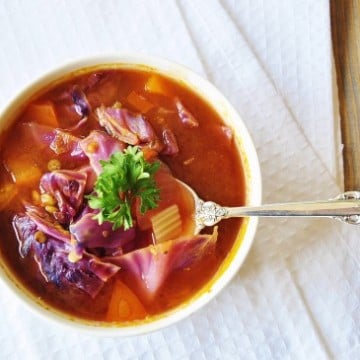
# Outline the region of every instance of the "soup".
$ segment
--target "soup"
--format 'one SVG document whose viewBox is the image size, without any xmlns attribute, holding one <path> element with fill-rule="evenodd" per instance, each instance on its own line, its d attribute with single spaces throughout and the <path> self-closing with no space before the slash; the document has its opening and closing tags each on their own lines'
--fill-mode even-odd
<svg viewBox="0 0 360 360">
<path fill-rule="evenodd" d="M 150 318 L 174 308 L 192 298 L 211 280 L 233 245 L 242 220 L 232 219 L 221 222 L 217 227 L 206 229 L 200 234 L 194 234 L 194 203 L 189 193 L 175 179 L 180 179 L 194 188 L 201 198 L 232 206 L 244 204 L 245 192 L 243 168 L 232 131 L 207 102 L 181 83 L 149 70 L 119 69 L 104 69 L 74 74 L 57 82 L 32 98 L 12 125 L 3 136 L 1 144 L 0 195 L 2 232 L 0 240 L 1 257 L 23 285 L 42 301 L 62 312 L 88 320 L 122 323 Z"/>
</svg>

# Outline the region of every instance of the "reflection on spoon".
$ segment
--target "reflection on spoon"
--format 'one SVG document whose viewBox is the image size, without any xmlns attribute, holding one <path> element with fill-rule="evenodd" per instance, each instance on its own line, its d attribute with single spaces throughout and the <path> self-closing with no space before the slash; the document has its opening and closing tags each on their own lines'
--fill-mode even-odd
<svg viewBox="0 0 360 360">
<path fill-rule="evenodd" d="M 235 217 L 247 217 L 251 216 L 264 217 L 328 217 L 340 220 L 347 223 L 355 225 L 360 225 L 360 192 L 356 191 L 352 191 L 346 192 L 333 199 L 322 201 L 316 201 L 272 204 L 246 207 L 247 206 L 235 207 L 224 207 L 211 201 L 205 201 L 199 198 L 195 191 L 188 185 L 183 182 L 178 180 L 183 186 L 187 188 L 194 198 L 195 204 L 195 218 L 196 226 L 195 233 L 199 233 L 205 227 L 214 225 L 223 219 Z"/>
</svg>

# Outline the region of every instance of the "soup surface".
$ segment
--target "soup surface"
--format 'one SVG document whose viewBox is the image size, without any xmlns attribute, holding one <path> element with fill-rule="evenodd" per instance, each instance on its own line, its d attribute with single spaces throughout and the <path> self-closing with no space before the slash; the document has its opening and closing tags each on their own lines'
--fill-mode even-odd
<svg viewBox="0 0 360 360">
<path fill-rule="evenodd" d="M 38 298 L 59 310 L 87 320 L 123 322 L 142 319 L 169 310 L 190 299 L 212 278 L 234 243 L 241 221 L 234 219 L 222 221 L 216 229 L 208 229 L 195 236 L 192 218 L 194 207 L 191 197 L 174 178 L 181 179 L 195 189 L 201 198 L 230 206 L 243 204 L 245 195 L 243 170 L 233 134 L 210 105 L 188 88 L 171 79 L 150 71 L 125 69 L 104 69 L 71 76 L 55 84 L 33 98 L 3 137 L 1 145 L 0 166 L 0 219 L 2 226 L 0 245 L 1 256 L 13 273 Z"/>
</svg>

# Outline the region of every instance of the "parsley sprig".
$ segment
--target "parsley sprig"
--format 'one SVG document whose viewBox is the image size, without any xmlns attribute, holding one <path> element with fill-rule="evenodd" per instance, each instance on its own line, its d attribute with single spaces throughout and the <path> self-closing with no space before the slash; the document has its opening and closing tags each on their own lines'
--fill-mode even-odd
<svg viewBox="0 0 360 360">
<path fill-rule="evenodd" d="M 137 147 L 128 146 L 124 152 L 117 152 L 111 155 L 109 161 L 100 161 L 103 170 L 98 177 L 94 187 L 94 193 L 88 196 L 88 204 L 93 209 L 99 209 L 100 211 L 95 217 L 101 225 L 105 221 L 113 222 L 113 230 L 123 226 L 126 231 L 133 226 L 133 220 L 131 212 L 132 206 L 136 198 L 140 198 L 140 210 L 142 214 L 151 209 L 156 208 L 159 200 L 160 192 L 155 183 L 154 175 L 160 166 L 159 162 L 150 163 L 145 160 L 142 151 Z"/>
</svg>

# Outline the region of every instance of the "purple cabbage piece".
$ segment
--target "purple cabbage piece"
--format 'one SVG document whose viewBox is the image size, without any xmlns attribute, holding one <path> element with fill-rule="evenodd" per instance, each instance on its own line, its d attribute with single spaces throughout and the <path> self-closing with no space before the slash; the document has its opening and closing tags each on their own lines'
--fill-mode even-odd
<svg viewBox="0 0 360 360">
<path fill-rule="evenodd" d="M 35 259 L 39 265 L 40 269 L 46 280 L 54 283 L 60 287 L 71 285 L 76 287 L 86 292 L 94 298 L 99 293 L 105 282 L 119 270 L 118 266 L 111 264 L 102 262 L 91 254 L 85 254 L 81 259 L 74 263 L 69 261 L 68 256 L 72 248 L 68 245 L 52 239 L 48 239 L 44 244 L 34 243 Z"/>
<path fill-rule="evenodd" d="M 49 228 L 46 233 L 46 242 L 40 243 L 34 239 L 36 232 L 43 228 L 44 224 L 41 222 L 41 228 L 34 219 L 26 215 L 16 215 L 13 220 L 13 224 L 19 244 L 20 254 L 23 256 L 29 255 L 32 250 L 40 271 L 46 280 L 54 283 L 60 287 L 74 286 L 86 292 L 94 298 L 99 293 L 105 282 L 119 270 L 119 267 L 113 264 L 103 262 L 92 254 L 85 253 L 81 259 L 74 263 L 69 260 L 68 256 L 72 249 L 70 242 L 65 242 L 52 238 L 53 230 L 50 229 L 51 225 L 48 225 Z"/>
<path fill-rule="evenodd" d="M 54 213 L 54 217 L 62 224 L 69 224 L 74 218 L 83 202 L 83 198 L 87 180 L 87 173 L 74 170 L 59 170 L 50 172 L 43 175 L 40 181 L 40 188 L 42 193 L 47 193 L 51 195 L 56 199 L 59 211 Z"/>
<path fill-rule="evenodd" d="M 173 132 L 168 128 L 164 128 L 162 133 L 163 139 L 164 144 L 165 146 L 161 153 L 167 155 L 174 155 L 178 154 L 179 150 L 179 149 L 176 138 Z"/>
<path fill-rule="evenodd" d="M 191 113 L 190 111 L 185 108 L 181 101 L 177 98 L 175 100 L 176 109 L 177 107 L 179 117 L 182 123 L 187 126 L 191 128 L 198 127 L 199 125 L 198 121 L 195 118 Z"/>
<path fill-rule="evenodd" d="M 53 137 L 51 142 L 49 146 L 57 155 L 61 155 L 63 159 L 65 155 L 69 159 L 73 158 L 78 159 L 86 159 L 86 156 L 82 149 L 80 145 L 80 139 L 76 137 L 68 132 L 58 129 L 53 129 Z"/>
<path fill-rule="evenodd" d="M 135 145 L 139 144 L 139 140 L 137 136 L 129 130 L 121 114 L 121 109 L 113 107 L 109 108 L 104 108 L 106 107 L 102 106 L 97 108 L 95 112 L 97 116 L 100 125 L 105 128 L 108 133 L 119 140 L 131 145 Z"/>
<path fill-rule="evenodd" d="M 108 222 L 104 222 L 103 224 L 99 224 L 97 220 L 93 218 L 96 213 L 93 209 L 86 208 L 77 221 L 70 225 L 70 232 L 72 236 L 77 242 L 77 253 L 80 255 L 84 249 L 102 248 L 102 250 L 111 254 L 114 252 L 122 254 L 122 248 L 134 240 L 136 231 L 134 227 L 131 228 L 125 231 L 122 227 L 114 231 L 112 229 L 112 223 Z"/>
<path fill-rule="evenodd" d="M 29 216 L 23 215 L 16 215 L 13 220 L 13 226 L 19 245 L 19 252 L 22 258 L 28 255 L 31 249 L 32 245 L 35 240 L 34 235 L 38 228 L 36 224 Z"/>
<path fill-rule="evenodd" d="M 26 214 L 29 219 L 36 225 L 37 230 L 39 230 L 50 237 L 61 241 L 66 243 L 70 243 L 70 233 L 57 223 L 57 221 L 51 216 L 41 207 L 30 205 L 26 205 Z M 26 239 L 28 236 L 24 233 L 23 237 Z M 29 230 L 29 224 L 25 224 Z M 24 230 L 26 229 L 24 226 Z"/>
<path fill-rule="evenodd" d="M 138 291 L 149 301 L 151 301 L 163 284 L 167 277 L 173 270 L 186 268 L 199 260 L 214 248 L 217 238 L 217 230 L 211 235 L 198 235 L 191 238 L 185 238 L 169 241 L 139 249 L 117 257 L 104 257 L 103 261 L 111 262 L 117 265 L 131 273 L 133 277 L 133 281 L 136 286 Z"/>
<path fill-rule="evenodd" d="M 106 133 L 101 131 L 92 131 L 85 139 L 81 140 L 80 145 L 82 149 L 89 159 L 91 166 L 98 176 L 102 171 L 100 160 L 108 160 L 112 154 L 118 151 L 122 152 L 126 146 L 124 144 Z"/>
<path fill-rule="evenodd" d="M 20 132 L 24 133 L 31 138 L 34 142 L 35 143 L 44 145 L 44 147 L 49 147 L 54 138 L 55 134 L 54 132 L 54 128 L 50 127 L 51 126 L 42 125 L 32 122 L 26 122 L 21 124 L 20 128 Z"/>
<path fill-rule="evenodd" d="M 126 143 L 132 145 L 148 145 L 153 149 L 159 151 L 161 150 L 162 146 L 151 125 L 148 121 L 144 119 L 142 115 L 133 113 L 126 109 L 115 107 L 105 107 L 103 106 L 96 109 L 96 114 L 100 125 L 104 127 L 109 134 Z"/>
<path fill-rule="evenodd" d="M 49 151 L 46 149 L 49 149 L 57 155 L 58 155 L 61 161 L 78 160 L 86 160 L 87 158 L 85 154 L 82 150 L 80 146 L 80 139 L 66 131 L 60 129 L 56 129 L 45 125 L 41 125 L 36 123 L 31 122 L 21 124 L 20 131 L 26 134 L 35 143 L 39 144 L 43 144 L 44 150 Z"/>
<path fill-rule="evenodd" d="M 72 101 L 74 102 L 74 106 L 76 111 L 82 118 L 87 117 L 90 113 L 90 105 L 87 99 L 85 94 L 81 89 L 79 86 L 74 86 L 70 94 L 71 94 Z"/>
<path fill-rule="evenodd" d="M 87 178 L 85 190 L 85 194 L 91 193 L 93 191 L 95 183 L 97 179 L 97 175 L 94 170 L 89 163 L 88 165 L 84 165 L 76 169 L 76 171 L 86 174 Z"/>
<path fill-rule="evenodd" d="M 136 114 L 131 112 L 126 109 L 108 109 L 108 114 L 111 110 L 114 113 L 116 111 L 117 118 L 121 117 L 126 125 L 130 131 L 138 137 L 140 143 L 148 143 L 157 141 L 157 137 L 152 127 L 149 122 L 144 119 L 141 114 Z"/>
<path fill-rule="evenodd" d="M 71 132 L 74 131 L 78 129 L 87 122 L 89 116 L 91 111 L 91 107 L 85 94 L 79 86 L 74 86 L 70 92 L 70 96 L 73 103 L 73 105 L 72 106 L 76 113 L 80 116 L 80 120 L 73 126 L 66 130 Z"/>
</svg>

